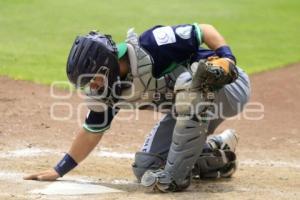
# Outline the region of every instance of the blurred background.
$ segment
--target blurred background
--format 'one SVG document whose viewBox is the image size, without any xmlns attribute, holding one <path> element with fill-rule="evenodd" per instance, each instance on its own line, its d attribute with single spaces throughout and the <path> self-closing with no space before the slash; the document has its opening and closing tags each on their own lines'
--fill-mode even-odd
<svg viewBox="0 0 300 200">
<path fill-rule="evenodd" d="M 91 30 L 97 30 L 107 34 L 111 34 L 116 42 L 124 41 L 128 28 L 133 27 L 139 33 L 155 25 L 174 25 L 184 23 L 206 23 L 214 25 L 225 37 L 236 55 L 238 60 L 238 65 L 245 69 L 248 73 L 260 72 L 300 61 L 300 0 L 241 0 L 237 1 L 229 0 L 187 0 L 183 1 L 173 0 L 133 0 L 127 1 L 113 0 L 0 0 L 0 75 L 7 75 L 12 78 L 30 80 L 38 83 L 49 84 L 55 80 L 66 80 L 65 66 L 69 50 L 76 35 L 85 34 Z"/>
</svg>

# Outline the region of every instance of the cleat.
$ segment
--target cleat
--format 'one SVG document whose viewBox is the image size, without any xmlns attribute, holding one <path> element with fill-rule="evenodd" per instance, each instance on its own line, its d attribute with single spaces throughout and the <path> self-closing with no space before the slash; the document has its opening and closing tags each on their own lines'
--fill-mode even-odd
<svg viewBox="0 0 300 200">
<path fill-rule="evenodd" d="M 229 178 L 234 174 L 237 169 L 238 164 L 235 152 L 238 141 L 238 137 L 234 130 L 228 129 L 218 135 L 215 135 L 208 137 L 207 142 L 211 150 L 207 152 L 202 153 L 196 162 L 193 171 L 193 178 L 197 179 L 206 178 Z"/>
<path fill-rule="evenodd" d="M 146 187 L 153 191 L 168 192 L 169 186 L 171 183 L 171 179 L 169 174 L 165 172 L 161 169 L 153 171 L 150 170 L 146 171 L 141 180 L 141 184 Z"/>
<path fill-rule="evenodd" d="M 178 186 L 172 179 L 171 175 L 167 172 L 161 169 L 153 171 L 150 170 L 146 171 L 141 180 L 141 184 L 147 188 L 153 191 L 164 192 L 162 193 L 171 192 L 175 192 L 183 190 L 187 188 L 190 184 L 191 176 L 187 176 L 189 177 L 183 182 L 181 186 Z"/>
<path fill-rule="evenodd" d="M 210 145 L 213 150 L 217 149 L 224 150 L 229 150 L 235 152 L 236 147 L 238 142 L 238 138 L 235 130 L 231 129 L 228 129 L 218 135 L 215 135 L 208 137 L 207 143 Z"/>
<path fill-rule="evenodd" d="M 157 183 L 158 179 L 157 175 L 152 171 L 148 170 L 149 171 L 146 171 L 144 175 L 143 175 L 141 180 L 141 184 L 146 187 L 153 187 L 153 189 L 156 183 Z"/>
</svg>

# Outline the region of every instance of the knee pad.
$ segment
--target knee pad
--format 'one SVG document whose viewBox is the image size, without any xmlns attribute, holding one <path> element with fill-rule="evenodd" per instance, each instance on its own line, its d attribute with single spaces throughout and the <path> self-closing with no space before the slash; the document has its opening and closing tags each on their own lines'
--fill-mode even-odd
<svg viewBox="0 0 300 200">
<path fill-rule="evenodd" d="M 132 165 L 132 169 L 134 174 L 139 182 L 140 182 L 141 179 L 144 173 L 148 170 L 156 170 L 163 167 L 165 165 L 165 161 L 160 155 L 151 153 L 143 152 L 137 152 L 135 155 L 135 160 L 133 164 Z"/>
</svg>

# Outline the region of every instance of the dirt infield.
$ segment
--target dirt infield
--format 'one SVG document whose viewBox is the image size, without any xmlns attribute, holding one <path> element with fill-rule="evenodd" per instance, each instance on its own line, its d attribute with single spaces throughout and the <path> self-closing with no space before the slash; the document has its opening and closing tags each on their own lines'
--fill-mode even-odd
<svg viewBox="0 0 300 200">
<path fill-rule="evenodd" d="M 251 102 L 260 102 L 264 106 L 263 119 L 259 120 L 246 120 L 244 116 L 237 120 L 229 120 L 223 123 L 216 132 L 229 128 L 236 129 L 240 137 L 238 149 L 238 155 L 240 163 L 238 171 L 232 179 L 203 181 L 193 181 L 193 185 L 185 192 L 173 194 L 150 194 L 134 182 L 134 178 L 131 172 L 132 155 L 143 143 L 144 138 L 156 121 L 151 111 L 142 111 L 139 121 L 134 120 L 128 121 L 114 120 L 111 130 L 106 133 L 101 143 L 88 159 L 62 180 L 69 180 L 61 183 L 86 181 L 95 186 L 105 186 L 124 191 L 122 192 L 71 196 L 67 195 L 46 195 L 32 191 L 47 188 L 51 182 L 22 181 L 22 174 L 43 170 L 53 166 L 61 157 L 62 153 L 67 151 L 79 127 L 77 108 L 81 101 L 74 93 L 69 99 L 50 98 L 51 91 L 49 87 L 39 85 L 24 81 L 12 80 L 6 77 L 0 77 L 0 110 L 1 114 L 0 127 L 0 199 L 123 199 L 264 199 L 300 199 L 300 91 L 300 64 L 295 64 L 287 67 L 251 76 L 252 88 Z M 51 113 L 57 116 L 71 118 L 67 120 L 54 120 L 50 118 Z M 68 95 L 65 91 L 54 89 L 55 96 Z M 84 119 L 85 112 L 83 108 L 83 112 L 79 113 L 80 119 Z M 65 103 L 71 103 L 69 108 Z M 126 116 L 125 112 L 120 116 Z"/>
</svg>

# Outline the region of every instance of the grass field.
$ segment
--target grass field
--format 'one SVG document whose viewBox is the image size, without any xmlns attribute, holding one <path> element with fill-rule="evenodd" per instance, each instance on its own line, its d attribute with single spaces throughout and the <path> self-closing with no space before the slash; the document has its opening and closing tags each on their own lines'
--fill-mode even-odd
<svg viewBox="0 0 300 200">
<path fill-rule="evenodd" d="M 187 0 L 183 1 L 171 0 L 160 1 L 152 0 L 143 1 L 139 0 L 122 1 L 118 0 L 64 0 L 0 0 L 0 74 L 8 75 L 14 78 L 30 80 L 36 82 L 48 84 L 55 80 L 65 80 L 65 65 L 69 49 L 76 35 L 85 33 L 92 29 L 97 29 L 107 33 L 111 33 L 116 41 L 123 41 L 128 27 L 135 27 L 138 33 L 156 24 L 174 24 L 199 22 L 212 24 L 218 28 L 232 47 L 238 59 L 239 64 L 249 73 L 257 72 L 281 66 L 286 64 L 300 61 L 300 11 L 300 0 L 242 0 L 238 1 L 226 0 L 221 1 L 211 0 Z"/>
</svg>

